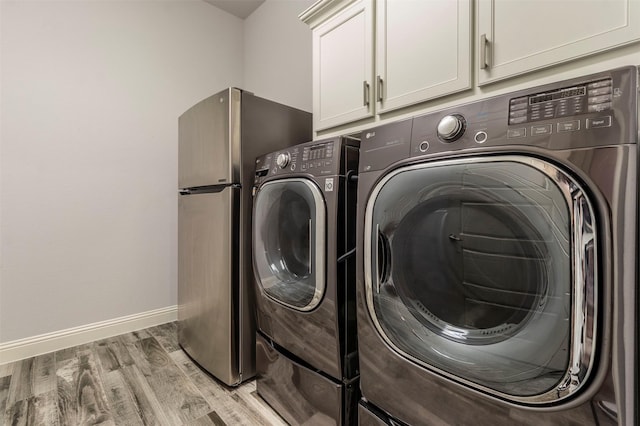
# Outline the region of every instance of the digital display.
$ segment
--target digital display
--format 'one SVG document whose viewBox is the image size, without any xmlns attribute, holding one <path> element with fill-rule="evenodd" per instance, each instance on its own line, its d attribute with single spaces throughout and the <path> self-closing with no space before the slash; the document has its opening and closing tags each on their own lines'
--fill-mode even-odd
<svg viewBox="0 0 640 426">
<path fill-rule="evenodd" d="M 577 87 L 568 88 L 550 92 L 544 93 L 532 96 L 529 99 L 529 104 L 531 105 L 539 103 L 573 97 L 580 96 L 584 96 L 586 93 L 586 86 L 579 86 Z"/>
<path fill-rule="evenodd" d="M 320 145 L 315 145 L 305 149 L 303 155 L 303 160 L 314 160 L 328 158 L 332 158 L 332 144 L 318 144 Z"/>
<path fill-rule="evenodd" d="M 597 113 L 611 109 L 614 101 L 613 97 L 614 91 L 612 78 L 604 79 L 577 84 L 573 86 L 556 89 L 529 95 L 521 95 L 509 100 L 509 112 L 508 125 L 521 125 L 525 123 L 563 118 L 582 114 Z"/>
</svg>

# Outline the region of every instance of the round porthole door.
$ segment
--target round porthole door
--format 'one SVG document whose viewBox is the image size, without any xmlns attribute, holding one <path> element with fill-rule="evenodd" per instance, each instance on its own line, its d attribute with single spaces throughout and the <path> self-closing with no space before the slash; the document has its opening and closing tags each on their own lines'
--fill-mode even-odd
<svg viewBox="0 0 640 426">
<path fill-rule="evenodd" d="M 391 347 L 409 360 L 464 384 L 508 400 L 529 404 L 545 404 L 565 398 L 579 389 L 586 380 L 593 366 L 595 344 L 597 293 L 596 276 L 597 250 L 594 211 L 587 195 L 573 178 L 551 163 L 524 156 L 503 156 L 440 161 L 404 167 L 391 172 L 376 185 L 367 203 L 365 223 L 365 280 L 368 309 L 378 331 Z"/>
<path fill-rule="evenodd" d="M 288 307 L 303 311 L 311 311 L 321 302 L 325 288 L 324 266 L 325 240 L 325 209 L 322 194 L 316 185 L 310 180 L 293 178 L 267 182 L 259 189 L 254 200 L 253 247 L 254 267 L 260 289 L 270 298 Z"/>
</svg>

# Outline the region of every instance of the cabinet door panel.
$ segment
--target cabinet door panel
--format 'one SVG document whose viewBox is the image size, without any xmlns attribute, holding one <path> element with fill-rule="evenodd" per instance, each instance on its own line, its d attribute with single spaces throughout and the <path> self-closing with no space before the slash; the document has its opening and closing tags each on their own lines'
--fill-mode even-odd
<svg viewBox="0 0 640 426">
<path fill-rule="evenodd" d="M 378 75 L 382 80 L 382 84 L 376 86 L 376 98 L 378 102 L 378 112 L 384 112 L 470 88 L 471 46 L 470 32 L 471 20 L 470 0 L 376 0 L 376 32 L 377 36 L 376 57 L 376 67 Z"/>
<path fill-rule="evenodd" d="M 313 33 L 314 101 L 314 128 L 317 130 L 335 126 L 374 115 L 371 104 L 372 60 L 373 21 L 372 14 L 372 0 L 363 0 L 355 3 L 315 29 Z"/>
<path fill-rule="evenodd" d="M 573 0 L 543 1 L 537 0 L 480 0 L 478 6 L 478 44 L 479 53 L 486 48 L 486 67 L 482 69 L 482 54 L 478 54 L 479 84 L 491 82 L 578 58 L 640 40 L 640 2 L 636 0 L 591 0 L 587 2 L 577 2 Z M 480 46 L 482 34 L 486 36 L 488 46 Z"/>
</svg>

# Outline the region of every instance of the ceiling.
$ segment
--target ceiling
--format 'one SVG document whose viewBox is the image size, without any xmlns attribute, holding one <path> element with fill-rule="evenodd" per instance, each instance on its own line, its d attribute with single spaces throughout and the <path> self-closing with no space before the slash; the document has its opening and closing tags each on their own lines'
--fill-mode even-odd
<svg viewBox="0 0 640 426">
<path fill-rule="evenodd" d="M 206 2 L 238 17 L 244 19 L 248 16 L 262 4 L 266 0 L 205 0 Z"/>
</svg>

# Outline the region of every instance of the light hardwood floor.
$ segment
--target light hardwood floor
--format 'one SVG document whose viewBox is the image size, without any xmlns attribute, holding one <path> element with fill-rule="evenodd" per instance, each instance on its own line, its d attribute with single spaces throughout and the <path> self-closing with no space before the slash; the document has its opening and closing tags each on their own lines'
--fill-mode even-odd
<svg viewBox="0 0 640 426">
<path fill-rule="evenodd" d="M 254 380 L 235 388 L 229 388 L 212 378 L 191 361 L 177 344 L 177 323 L 170 323 L 110 338 L 7 364 L 0 365 L 0 425 L 171 425 L 287 425 L 256 393 Z"/>
</svg>

